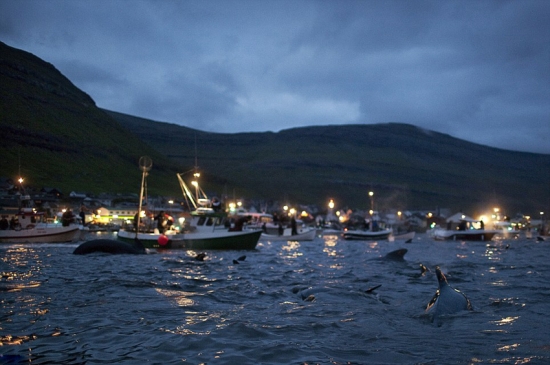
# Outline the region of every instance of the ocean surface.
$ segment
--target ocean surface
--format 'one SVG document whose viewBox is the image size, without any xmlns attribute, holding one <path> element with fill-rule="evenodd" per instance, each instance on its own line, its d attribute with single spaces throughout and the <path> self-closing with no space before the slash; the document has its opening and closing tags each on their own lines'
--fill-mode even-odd
<svg viewBox="0 0 550 365">
<path fill-rule="evenodd" d="M 537 242 L 535 238 L 497 239 L 490 242 L 437 242 L 425 235 L 418 235 L 412 243 L 380 241 L 344 241 L 336 235 L 323 235 L 310 242 L 260 242 L 255 251 L 207 251 L 204 262 L 194 258 L 198 251 L 153 251 L 141 256 L 97 254 L 81 256 L 71 254 L 78 244 L 0 244 L 0 364 L 349 364 L 550 364 L 550 242 Z M 425 309 L 437 289 L 435 266 L 440 266 L 450 285 L 464 293 L 475 309 L 445 316 L 435 323 Z M 385 254 L 400 248 L 407 248 L 404 262 L 384 259 Z M 431 270 L 422 274 L 420 264 Z M 244 255 L 244 261 L 233 261 Z"/>
</svg>

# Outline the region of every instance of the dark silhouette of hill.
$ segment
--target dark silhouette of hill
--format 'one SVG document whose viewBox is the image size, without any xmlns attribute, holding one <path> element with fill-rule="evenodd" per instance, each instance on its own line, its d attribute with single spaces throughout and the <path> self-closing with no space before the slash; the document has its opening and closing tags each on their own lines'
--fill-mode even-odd
<svg viewBox="0 0 550 365">
<path fill-rule="evenodd" d="M 443 134 L 403 124 L 346 125 L 295 128 L 278 132 L 222 134 L 203 132 L 173 124 L 156 122 L 113 112 L 108 112 L 156 150 L 175 161 L 179 166 L 193 166 L 196 146 L 198 163 L 202 170 L 215 175 L 217 184 L 224 184 L 230 197 L 236 189 L 237 195 L 295 202 L 311 202 L 325 207 L 331 197 L 343 206 L 369 208 L 368 190 L 374 192 L 375 209 L 393 208 L 398 209 L 447 207 L 453 209 L 476 210 L 497 206 L 515 211 L 538 212 L 548 207 L 550 200 L 550 156 L 497 149 L 468 142 Z"/>
<path fill-rule="evenodd" d="M 496 205 L 507 212 L 521 211 L 532 214 L 550 210 L 550 155 L 510 151 L 474 144 L 442 134 L 403 124 L 347 125 L 295 128 L 279 132 L 222 134 L 205 132 L 168 123 L 163 123 L 100 109 L 89 96 L 77 88 L 52 65 L 28 53 L 0 43 L 0 108 L 1 148 L 0 176 L 17 177 L 19 165 L 28 185 L 58 187 L 68 194 L 71 190 L 93 192 L 138 192 L 141 173 L 136 165 L 141 155 L 150 155 L 155 163 L 149 178 L 149 190 L 151 194 L 182 196 L 174 173 L 192 170 L 196 160 L 202 173 L 203 187 L 211 193 L 268 201 L 277 200 L 290 203 L 313 204 L 325 207 L 330 198 L 335 199 L 338 207 L 369 209 L 368 191 L 374 191 L 375 209 L 395 208 L 400 209 L 446 207 L 470 213 L 472 209 Z"/>
<path fill-rule="evenodd" d="M 151 184 L 151 193 L 162 191 L 156 187 L 170 187 L 173 195 L 179 189 L 173 168 L 169 160 L 144 143 L 102 110 L 96 107 L 95 102 L 86 94 L 77 88 L 52 65 L 27 52 L 10 47 L 0 41 L 0 131 L 1 147 L 0 176 L 16 179 L 19 174 L 19 168 L 27 186 L 40 187 L 44 186 L 57 187 L 67 194 L 72 191 L 87 192 L 134 192 L 138 195 L 142 176 L 138 166 L 139 156 L 150 155 L 154 164 L 151 179 L 158 180 L 158 184 Z"/>
</svg>

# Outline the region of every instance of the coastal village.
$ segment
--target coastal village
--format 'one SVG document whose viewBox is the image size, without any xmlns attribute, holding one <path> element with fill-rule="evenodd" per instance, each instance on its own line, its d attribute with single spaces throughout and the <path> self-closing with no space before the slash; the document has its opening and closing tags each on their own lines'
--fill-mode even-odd
<svg viewBox="0 0 550 365">
<path fill-rule="evenodd" d="M 62 223 L 63 217 L 69 216 L 72 222 L 86 226 L 93 231 L 115 231 L 125 227 L 132 226 L 139 208 L 139 194 L 102 193 L 97 195 L 76 191 L 72 191 L 67 194 L 54 187 L 44 187 L 40 188 L 24 187 L 23 182 L 4 177 L 0 179 L 0 215 L 8 220 L 21 212 L 23 200 L 26 206 L 43 214 L 47 223 Z M 354 210 L 347 208 L 336 208 L 333 199 L 324 207 L 309 205 L 300 205 L 293 207 L 285 203 L 273 202 L 267 207 L 264 202 L 242 199 L 222 197 L 223 209 L 230 215 L 249 213 L 269 213 L 286 225 L 290 224 L 291 217 L 296 217 L 303 226 L 341 230 L 344 226 L 359 226 L 369 221 L 382 222 L 383 226 L 391 227 L 397 232 L 413 231 L 423 233 L 433 228 L 447 226 L 446 220 L 455 212 L 445 208 L 436 208 L 432 210 L 416 210 L 380 212 L 376 210 L 372 198 L 370 210 Z M 494 223 L 492 228 L 504 228 L 513 231 L 544 231 L 544 213 L 540 212 L 540 217 L 533 217 L 517 214 L 513 217 L 509 217 L 499 212 L 498 208 L 494 208 L 493 215 L 480 217 L 478 221 L 472 222 L 472 228 L 478 229 L 481 221 Z M 164 213 L 177 224 L 178 218 L 189 214 L 193 209 L 183 196 L 179 198 L 156 196 L 148 196 L 143 203 L 142 211 L 153 221 L 160 212 Z"/>
</svg>

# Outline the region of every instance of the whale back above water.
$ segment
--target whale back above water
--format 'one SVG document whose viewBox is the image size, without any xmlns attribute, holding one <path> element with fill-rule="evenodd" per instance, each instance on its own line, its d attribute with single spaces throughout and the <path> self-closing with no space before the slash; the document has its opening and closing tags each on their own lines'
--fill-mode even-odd
<svg viewBox="0 0 550 365">
<path fill-rule="evenodd" d="M 473 310 L 472 306 L 468 298 L 463 293 L 449 285 L 445 276 L 441 271 L 439 267 L 436 267 L 436 273 L 438 281 L 438 289 L 432 299 L 427 306 L 426 311 L 432 313 L 433 313 L 434 319 L 441 315 L 456 313 L 465 310 Z"/>
<path fill-rule="evenodd" d="M 404 261 L 404 257 L 408 250 L 404 248 L 400 248 L 402 249 L 395 250 L 387 254 L 382 258 L 386 260 L 400 261 Z"/>
<path fill-rule="evenodd" d="M 137 241 L 133 243 L 128 243 L 116 240 L 106 239 L 95 239 L 83 243 L 76 248 L 73 252 L 73 254 L 82 255 L 99 252 L 103 253 L 116 254 L 145 254 L 146 252 L 144 248 L 141 243 Z"/>
</svg>

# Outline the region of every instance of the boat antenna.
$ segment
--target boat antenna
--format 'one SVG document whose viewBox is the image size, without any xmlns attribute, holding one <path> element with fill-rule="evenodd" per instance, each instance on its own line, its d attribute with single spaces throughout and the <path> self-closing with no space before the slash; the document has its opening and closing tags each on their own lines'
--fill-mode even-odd
<svg viewBox="0 0 550 365">
<path fill-rule="evenodd" d="M 194 145 L 195 153 L 195 165 L 194 163 L 195 170 L 198 170 L 198 166 L 197 153 L 197 136 L 195 132 L 195 147 Z"/>
<path fill-rule="evenodd" d="M 139 166 L 142 173 L 141 189 L 140 190 L 139 203 L 137 215 L 137 223 L 136 230 L 135 239 L 137 239 L 140 225 L 141 213 L 143 196 L 144 192 L 145 179 L 153 164 L 152 159 L 148 156 L 142 156 L 139 160 Z"/>
</svg>

